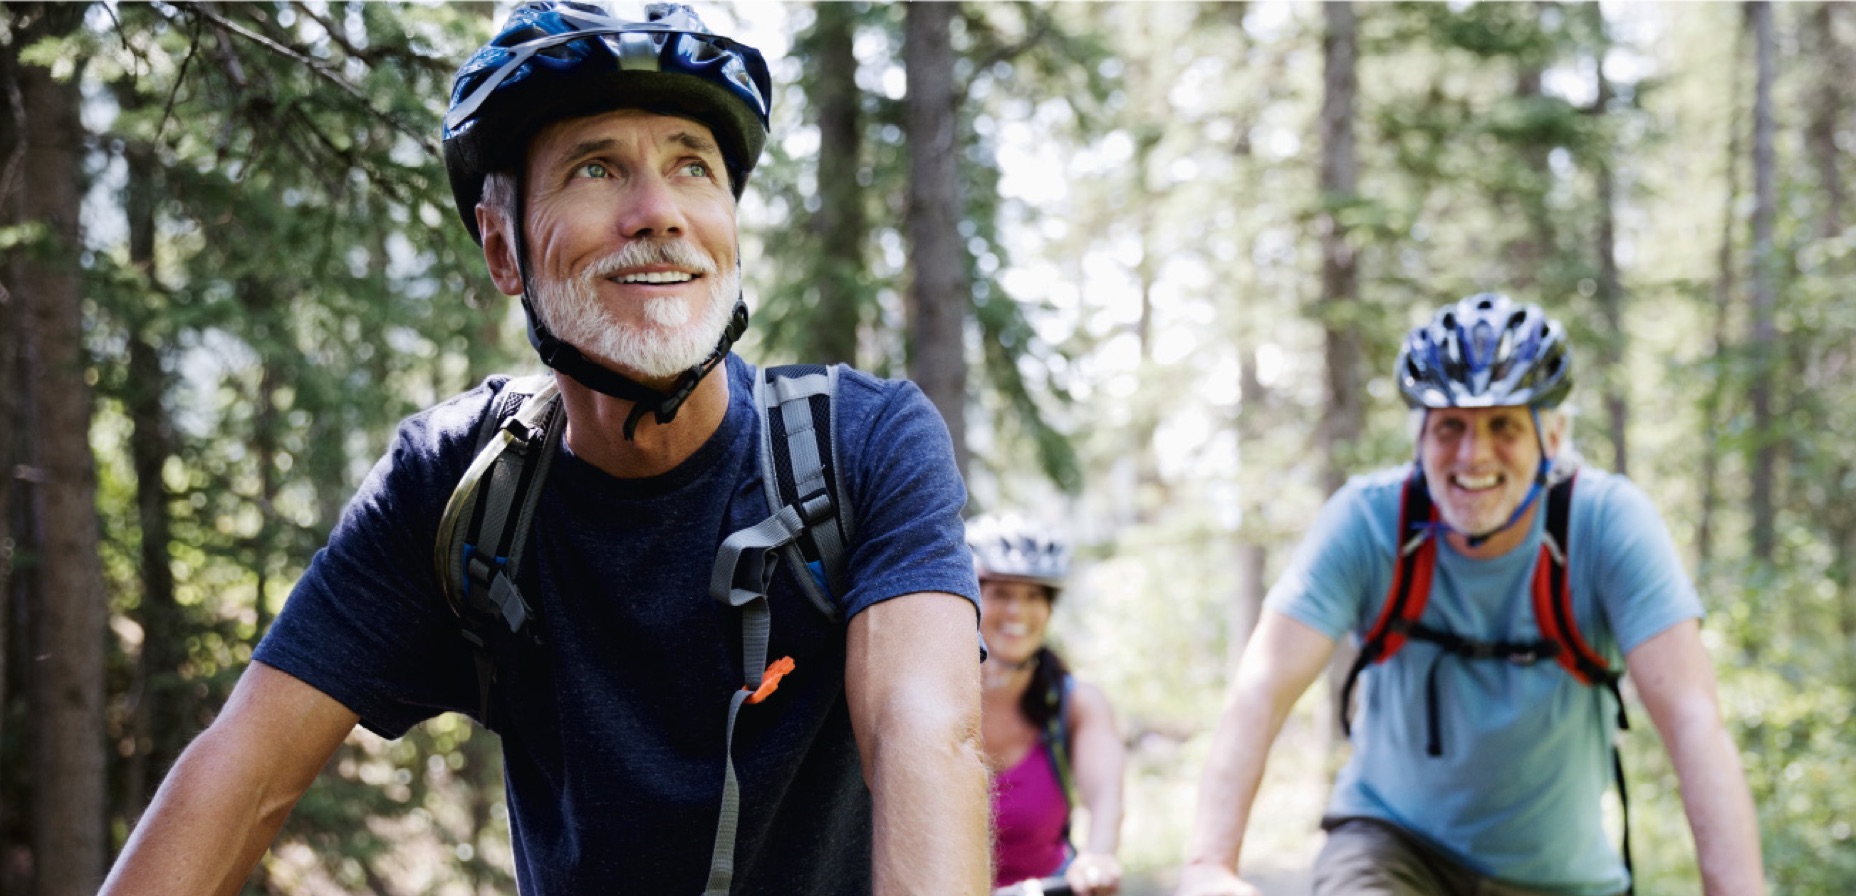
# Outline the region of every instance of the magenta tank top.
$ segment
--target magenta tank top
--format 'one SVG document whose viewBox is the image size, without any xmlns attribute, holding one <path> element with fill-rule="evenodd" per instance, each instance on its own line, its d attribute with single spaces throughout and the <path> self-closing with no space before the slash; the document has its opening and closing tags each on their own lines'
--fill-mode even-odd
<svg viewBox="0 0 1856 896">
<path fill-rule="evenodd" d="M 1069 808 L 1045 746 L 1039 743 L 1018 764 L 994 777 L 992 801 L 996 830 L 994 853 L 995 887 L 1055 874 L 1065 863 L 1067 846 L 1063 836 Z"/>
</svg>

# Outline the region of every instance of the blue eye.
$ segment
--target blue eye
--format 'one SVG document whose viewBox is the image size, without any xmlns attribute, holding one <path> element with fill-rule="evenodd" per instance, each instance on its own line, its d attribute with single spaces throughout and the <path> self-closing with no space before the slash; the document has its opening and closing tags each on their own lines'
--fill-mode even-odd
<svg viewBox="0 0 1856 896">
<path fill-rule="evenodd" d="M 576 167 L 572 172 L 575 177 L 606 178 L 610 176 L 610 170 L 601 162 L 587 162 Z"/>
</svg>

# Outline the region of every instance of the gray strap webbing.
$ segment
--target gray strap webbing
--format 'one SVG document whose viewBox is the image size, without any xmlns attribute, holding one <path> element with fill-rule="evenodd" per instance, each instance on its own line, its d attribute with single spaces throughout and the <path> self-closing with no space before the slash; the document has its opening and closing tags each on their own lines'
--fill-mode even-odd
<svg viewBox="0 0 1856 896">
<path fill-rule="evenodd" d="M 724 540 L 711 573 L 710 594 L 717 601 L 742 610 L 742 664 L 744 687 L 733 696 L 727 718 L 724 789 L 705 896 L 726 896 L 732 883 L 734 847 L 739 824 L 740 802 L 739 785 L 732 758 L 732 740 L 738 713 L 745 700 L 759 685 L 766 665 L 770 636 L 770 613 L 766 594 L 783 548 L 789 547 L 808 524 L 799 507 L 783 506 L 757 525 L 734 533 Z M 829 510 L 829 504 L 817 499 L 806 507 L 811 518 Z"/>
<path fill-rule="evenodd" d="M 512 381 L 504 387 L 504 395 L 524 396 L 513 417 L 499 421 L 496 402 L 484 420 L 479 452 L 452 493 L 441 518 L 435 553 L 436 570 L 448 601 L 464 623 L 464 636 L 474 644 L 479 678 L 480 719 L 489 724 L 489 692 L 493 669 L 482 634 L 473 630 L 473 593 L 481 596 L 476 605 L 492 608 L 512 632 L 520 631 L 532 615 L 530 607 L 514 583 L 545 479 L 566 427 L 554 378 L 546 374 Z"/>
<path fill-rule="evenodd" d="M 835 396 L 838 369 L 834 364 L 823 373 L 792 377 L 775 375 L 770 386 L 765 376 L 756 376 L 755 403 L 760 416 L 762 482 L 770 508 L 783 505 L 774 457 L 771 410 L 781 409 L 782 436 L 788 450 L 796 496 L 802 499 L 822 491 L 842 517 L 842 500 L 829 488 L 819 450 L 811 403 L 812 396 Z M 843 545 L 836 525 L 822 525 L 810 530 L 829 581 L 836 592 L 843 594 L 842 567 Z M 828 618 L 836 621 L 841 617 L 835 604 L 811 576 L 796 540 L 786 548 L 786 558 L 803 593 Z"/>
</svg>

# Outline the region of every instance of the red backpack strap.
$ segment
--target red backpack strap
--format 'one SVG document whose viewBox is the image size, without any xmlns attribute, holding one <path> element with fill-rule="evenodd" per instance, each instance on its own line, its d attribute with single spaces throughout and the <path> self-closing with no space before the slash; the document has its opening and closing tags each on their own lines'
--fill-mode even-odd
<svg viewBox="0 0 1856 896">
<path fill-rule="evenodd" d="M 1365 638 L 1362 654 L 1371 654 L 1368 662 L 1383 662 L 1399 651 L 1407 640 L 1406 630 L 1421 617 L 1428 601 L 1435 566 L 1436 548 L 1431 529 L 1424 524 L 1434 522 L 1436 514 L 1425 481 L 1420 473 L 1415 473 L 1404 482 L 1399 523 L 1395 535 L 1397 542 L 1396 568 L 1386 600 L 1377 619 Z"/>
<path fill-rule="evenodd" d="M 1421 617 L 1427 603 L 1435 566 L 1436 549 L 1432 528 L 1426 524 L 1434 522 L 1436 514 L 1422 472 L 1415 469 L 1403 485 L 1398 526 L 1395 532 L 1396 565 L 1387 597 L 1375 622 L 1368 632 L 1343 684 L 1338 707 L 1343 734 L 1350 736 L 1350 716 L 1352 692 L 1359 675 L 1367 665 L 1386 661 L 1405 645 L 1409 629 Z"/>
<path fill-rule="evenodd" d="M 1536 565 L 1533 587 L 1534 611 L 1543 639 L 1558 645 L 1555 656 L 1560 665 L 1581 682 L 1588 685 L 1605 685 L 1614 683 L 1619 676 L 1599 654 L 1588 645 L 1579 632 L 1572 607 L 1567 564 L 1567 553 L 1570 507 L 1575 475 L 1555 484 L 1548 490 L 1546 531 L 1541 543 L 1541 555 Z"/>
</svg>

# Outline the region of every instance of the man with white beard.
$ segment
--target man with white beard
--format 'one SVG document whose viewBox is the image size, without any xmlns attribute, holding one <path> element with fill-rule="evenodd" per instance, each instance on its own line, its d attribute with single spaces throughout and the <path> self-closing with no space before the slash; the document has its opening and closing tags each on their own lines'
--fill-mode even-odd
<svg viewBox="0 0 1856 896">
<path fill-rule="evenodd" d="M 509 381 L 502 377 L 407 420 L 293 593 L 220 716 L 177 762 L 104 887 L 107 894 L 236 893 L 302 793 L 356 723 L 391 738 L 444 711 L 470 714 L 501 735 L 518 881 L 522 894 L 695 893 L 835 894 L 982 893 L 990 879 L 986 779 L 978 737 L 977 586 L 959 515 L 966 500 L 944 423 L 914 385 L 843 371 L 832 402 L 834 478 L 846 504 L 844 571 L 821 596 L 805 566 L 756 568 L 771 625 L 758 647 L 777 661 L 760 674 L 747 612 L 722 604 L 710 575 L 726 538 L 770 521 L 758 453 L 757 371 L 729 351 L 745 324 L 735 206 L 766 138 L 771 81 L 758 51 L 709 32 L 687 7 L 652 5 L 647 22 L 618 21 L 586 3 L 525 3 L 459 73 L 445 130 L 446 159 L 457 205 L 501 290 L 522 298 L 535 348 L 554 373 L 566 422 L 510 579 L 496 579 L 509 625 L 475 629 L 446 599 L 450 572 L 433 568 L 442 518 Z"/>
<path fill-rule="evenodd" d="M 1294 703 L 1327 665 L 1341 636 L 1357 635 L 1361 649 L 1340 698 L 1343 729 L 1352 711 L 1352 753 L 1336 781 L 1322 825 L 1328 836 L 1313 869 L 1315 896 L 1542 896 L 1615 896 L 1631 888 L 1628 838 L 1621 856 L 1604 829 L 1601 799 L 1614 777 L 1624 786 L 1613 742 L 1624 721 L 1619 676 L 1627 671 L 1677 770 L 1705 889 L 1710 896 L 1754 896 L 1764 892 L 1756 819 L 1736 750 L 1721 721 L 1711 665 L 1698 632 L 1702 607 L 1656 509 L 1628 479 L 1581 467 L 1561 404 L 1572 388 L 1572 361 L 1564 329 L 1537 307 L 1485 292 L 1446 306 L 1407 336 L 1394 378 L 1416 419 L 1416 458 L 1411 465 L 1354 478 L 1332 497 L 1266 600 L 1261 620 L 1245 649 L 1211 747 L 1178 896 L 1254 896 L 1259 891 L 1238 876 L 1240 854 L 1270 746 Z M 1356 679 L 1363 686 L 1356 708 L 1349 699 Z"/>
</svg>

